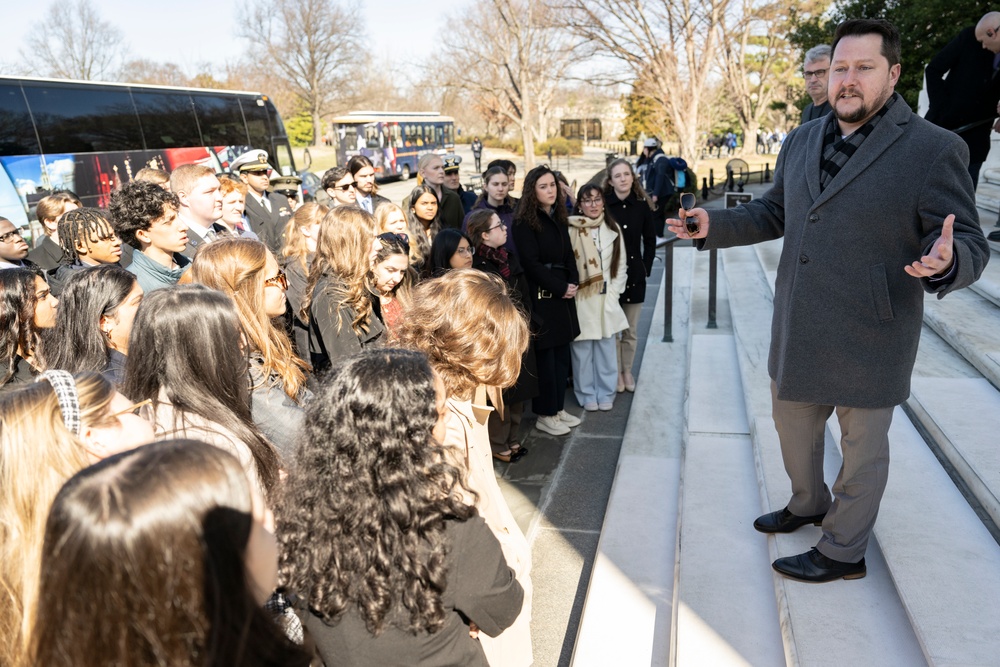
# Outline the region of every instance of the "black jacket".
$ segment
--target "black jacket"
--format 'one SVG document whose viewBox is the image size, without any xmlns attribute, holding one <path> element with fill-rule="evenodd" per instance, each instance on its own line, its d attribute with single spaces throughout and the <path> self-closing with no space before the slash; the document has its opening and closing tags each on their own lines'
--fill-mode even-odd
<svg viewBox="0 0 1000 667">
<path fill-rule="evenodd" d="M 258 201 L 255 194 L 248 193 L 245 199 L 245 213 L 253 230 L 275 256 L 280 256 L 280 252 L 283 241 L 282 237 L 285 228 L 292 214 L 287 198 L 282 195 L 271 193 L 265 193 L 272 207 L 269 213 Z"/>
<path fill-rule="evenodd" d="M 357 334 L 352 325 L 357 312 L 349 305 L 339 306 L 344 284 L 337 276 L 324 275 L 316 282 L 310 307 L 309 340 L 313 373 L 318 375 L 328 370 L 336 360 L 359 352 L 366 346 L 379 344 L 385 330 L 381 321 L 373 313 L 369 320 L 367 333 L 361 335 Z M 338 327 L 338 313 L 340 318 Z"/>
<path fill-rule="evenodd" d="M 63 255 L 63 251 L 61 246 L 52 240 L 50 236 L 44 235 L 39 244 L 28 253 L 27 258 L 39 266 L 45 271 L 49 271 L 57 268 L 60 264 Z"/>
<path fill-rule="evenodd" d="M 536 232 L 525 220 L 515 219 L 514 236 L 528 284 L 528 292 L 532 310 L 538 326 L 536 349 L 547 349 L 570 343 L 580 332 L 574 299 L 563 299 L 569 284 L 578 284 L 579 277 L 567 227 L 559 224 L 546 212 L 538 210 L 538 218 L 541 228 Z"/>
<path fill-rule="evenodd" d="M 637 197 L 632 193 L 624 200 L 620 200 L 613 191 L 606 199 L 606 207 L 609 214 L 621 227 L 626 256 L 628 280 L 625 289 L 620 298 L 620 304 L 641 303 L 645 300 L 646 280 L 651 272 L 656 249 L 656 240 L 653 223 L 653 214 L 647 202 Z"/>
</svg>

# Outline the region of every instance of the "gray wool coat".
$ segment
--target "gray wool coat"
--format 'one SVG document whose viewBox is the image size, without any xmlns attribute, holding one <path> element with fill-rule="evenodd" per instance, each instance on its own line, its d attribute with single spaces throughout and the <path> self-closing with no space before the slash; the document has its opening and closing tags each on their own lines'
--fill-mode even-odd
<svg viewBox="0 0 1000 667">
<path fill-rule="evenodd" d="M 735 209 L 711 212 L 708 236 L 697 244 L 703 249 L 746 245 L 785 236 L 775 287 L 769 369 L 780 399 L 826 405 L 867 408 L 893 407 L 906 400 L 920 335 L 925 289 L 940 298 L 977 280 L 983 271 L 990 252 L 978 221 L 972 182 L 967 170 L 968 148 L 960 138 L 917 117 L 902 100 L 897 101 L 838 174 L 821 193 L 819 176 L 826 118 L 805 123 L 788 135 L 777 160 L 773 188 L 761 197 Z M 909 276 L 903 268 L 927 253 L 940 234 L 945 216 L 955 213 L 953 279 L 942 284 Z"/>
</svg>

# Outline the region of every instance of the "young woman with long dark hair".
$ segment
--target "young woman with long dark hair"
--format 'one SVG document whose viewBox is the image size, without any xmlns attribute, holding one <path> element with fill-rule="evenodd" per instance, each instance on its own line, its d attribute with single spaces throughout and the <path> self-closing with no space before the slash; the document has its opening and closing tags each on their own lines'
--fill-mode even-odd
<svg viewBox="0 0 1000 667">
<path fill-rule="evenodd" d="M 391 334 L 400 321 L 404 310 L 408 304 L 415 276 L 409 265 L 410 260 L 409 256 L 410 248 L 407 237 L 403 234 L 383 233 L 376 238 L 378 247 L 371 261 L 371 268 L 366 279 L 372 298 L 373 311 Z M 384 203 L 379 210 L 393 206 Z"/>
<path fill-rule="evenodd" d="M 283 245 L 279 259 L 287 278 L 286 298 L 290 307 L 292 324 L 292 337 L 298 356 L 309 362 L 309 327 L 300 317 L 304 295 L 308 282 L 308 272 L 316 251 L 318 234 L 322 220 L 329 211 L 329 207 L 313 202 L 303 204 L 293 213 L 283 232 Z"/>
<path fill-rule="evenodd" d="M 608 177 L 604 185 L 604 194 L 606 209 L 609 215 L 617 221 L 621 229 L 627 265 L 627 279 L 625 288 L 619 298 L 621 305 L 629 324 L 628 328 L 622 331 L 618 345 L 618 357 L 619 375 L 617 391 L 634 391 L 636 386 L 632 371 L 637 345 L 638 324 L 646 289 L 646 279 L 651 273 L 656 247 L 654 216 L 649 199 L 628 161 L 624 159 L 617 159 L 608 166 Z"/>
<path fill-rule="evenodd" d="M 327 664 L 374 665 L 380 664 L 487 665 L 481 643 L 469 635 L 473 623 L 484 635 L 499 636 L 518 616 L 524 595 L 492 533 L 471 503 L 472 496 L 443 441 L 445 437 L 445 390 L 423 354 L 406 350 L 367 350 L 334 366 L 323 389 L 308 410 L 307 426 L 295 467 L 290 471 L 278 517 L 283 584 L 300 595 L 310 612 L 306 624 Z"/>
<path fill-rule="evenodd" d="M 538 315 L 541 323 L 535 339 L 535 348 L 538 371 L 539 394 L 533 399 L 533 410 L 538 416 L 535 428 L 553 435 L 566 435 L 572 427 L 579 425 L 580 420 L 564 410 L 565 392 L 571 365 L 570 344 L 580 333 L 574 298 L 577 292 L 579 278 L 568 229 L 568 215 L 556 176 L 548 166 L 539 166 L 528 172 L 515 217 L 514 234 L 521 262 L 528 281 L 532 311 Z"/>
<path fill-rule="evenodd" d="M 183 285 L 157 290 L 145 296 L 136 316 L 131 337 L 123 391 L 134 401 L 151 401 L 158 439 L 194 438 L 220 447 L 236 455 L 254 486 L 264 497 L 273 492 L 278 482 L 280 464 L 278 454 L 254 423 L 250 405 L 247 355 L 240 320 L 231 297 L 201 285 Z"/>
<path fill-rule="evenodd" d="M 406 214 L 408 222 L 412 264 L 419 271 L 423 271 L 426 264 L 430 262 L 431 245 L 435 236 L 442 230 L 442 224 L 440 214 L 440 204 L 435 189 L 426 183 L 414 188 L 405 200 Z"/>
<path fill-rule="evenodd" d="M 514 213 L 516 202 L 509 195 L 509 179 L 506 167 L 497 165 L 488 169 L 483 174 L 483 191 L 464 220 L 462 229 L 467 233 L 471 216 L 478 210 L 488 210 L 496 213 L 505 228 L 507 236 L 504 246 L 508 253 L 516 255 L 517 251 L 513 236 L 513 229 Z"/>
<path fill-rule="evenodd" d="M 279 319 L 285 312 L 287 278 L 264 243 L 248 238 L 220 239 L 199 249 L 192 264 L 191 273 L 193 281 L 223 292 L 233 299 L 249 355 L 249 377 L 253 419 L 258 428 L 279 450 L 286 459 L 293 453 L 304 415 L 302 405 L 312 395 L 305 385 L 307 364 L 294 353 L 291 342 Z"/>
<path fill-rule="evenodd" d="M 49 368 L 78 372 L 88 370 L 103 373 L 119 387 L 124 381 L 124 368 L 128 352 L 128 342 L 136 312 L 144 294 L 133 273 L 114 265 L 102 265 L 82 269 L 73 274 L 64 286 L 54 328 L 47 330 L 43 337 L 43 355 Z"/>
<path fill-rule="evenodd" d="M 28 269 L 0 269 L 0 385 L 31 383 L 38 372 L 44 369 L 44 363 L 39 354 L 41 332 L 55 326 L 58 301 L 52 294 L 46 281 Z"/>
<path fill-rule="evenodd" d="M 619 296 L 625 287 L 627 278 L 626 265 L 620 229 L 614 219 L 606 214 L 602 189 L 595 184 L 584 184 L 576 197 L 579 215 L 569 216 L 570 235 L 581 284 L 575 298 L 581 333 L 572 343 L 573 379 L 576 400 L 588 411 L 612 410 L 616 391 L 616 383 L 620 376 L 616 356 L 616 333 L 628 328 L 628 321 L 619 303 Z"/>
<path fill-rule="evenodd" d="M 32 638 L 30 663 L 55 667 L 95 667 L 109 665 L 200 665 L 208 667 L 307 666 L 311 656 L 287 639 L 262 606 L 276 584 L 277 554 L 270 512 L 248 482 L 239 462 L 230 454 L 200 442 L 173 439 L 113 456 L 74 475 L 60 490 L 49 513 L 41 559 L 41 584 Z"/>
</svg>

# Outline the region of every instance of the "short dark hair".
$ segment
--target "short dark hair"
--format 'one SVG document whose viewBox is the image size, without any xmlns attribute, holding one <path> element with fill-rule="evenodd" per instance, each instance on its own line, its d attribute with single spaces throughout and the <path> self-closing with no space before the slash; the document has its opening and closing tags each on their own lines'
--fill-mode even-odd
<svg viewBox="0 0 1000 667">
<path fill-rule="evenodd" d="M 167 206 L 180 210 L 179 198 L 173 193 L 153 183 L 144 181 L 131 181 L 112 193 L 109 208 L 113 227 L 125 243 L 141 250 L 141 246 L 136 238 L 136 232 L 149 229 L 153 221 L 163 217 Z"/>
<path fill-rule="evenodd" d="M 849 19 L 839 24 L 835 31 L 832 43 L 832 53 L 835 54 L 837 45 L 842 38 L 850 36 L 864 36 L 870 34 L 879 34 L 882 39 L 881 53 L 888 61 L 890 68 L 901 62 L 901 38 L 896 26 L 884 19 Z"/>
<path fill-rule="evenodd" d="M 504 171 L 509 173 L 513 169 L 516 173 L 516 167 L 515 163 L 510 160 L 504 159 L 496 159 L 487 164 L 487 170 L 498 166 L 504 169 Z"/>
<path fill-rule="evenodd" d="M 359 171 L 365 167 L 370 167 L 374 169 L 374 165 L 368 157 L 364 155 L 359 154 L 350 158 L 347 164 L 347 168 L 353 177 Z"/>
<path fill-rule="evenodd" d="M 321 187 L 325 190 L 328 188 L 334 187 L 338 181 L 342 179 L 351 172 L 347 166 L 338 166 L 327 170 L 323 175 L 321 182 Z"/>
</svg>

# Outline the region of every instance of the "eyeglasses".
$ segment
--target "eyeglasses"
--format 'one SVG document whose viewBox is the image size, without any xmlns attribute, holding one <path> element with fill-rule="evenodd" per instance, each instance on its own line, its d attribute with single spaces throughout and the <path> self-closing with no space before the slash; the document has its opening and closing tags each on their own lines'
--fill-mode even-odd
<svg viewBox="0 0 1000 667">
<path fill-rule="evenodd" d="M 278 287 L 283 290 L 288 290 L 288 285 L 287 276 L 280 268 L 278 272 L 274 277 L 264 280 L 264 285 L 265 287 L 269 286 Z"/>
<path fill-rule="evenodd" d="M 986 30 L 986 36 L 991 39 L 995 37 L 998 33 L 999 30 L 1000 32 L 1000 25 L 995 28 Z"/>
<path fill-rule="evenodd" d="M 465 247 L 458 247 L 456 250 L 456 254 L 468 256 L 475 256 L 475 248 L 471 246 L 467 246 Z"/>
<path fill-rule="evenodd" d="M 814 77 L 819 79 L 826 75 L 829 70 L 828 69 L 810 70 L 804 70 L 803 75 L 804 79 L 808 80 Z"/>
<path fill-rule="evenodd" d="M 503 222 L 498 223 L 498 224 L 488 228 L 485 233 L 493 232 L 492 231 L 499 228 L 503 228 L 504 226 Z"/>
<path fill-rule="evenodd" d="M 332 186 L 332 189 L 339 190 L 345 192 L 350 189 L 355 188 L 357 182 L 353 181 L 346 184 Z"/>
<path fill-rule="evenodd" d="M 11 231 L 0 235 L 0 243 L 6 243 L 11 241 L 15 237 L 22 238 L 22 233 L 19 229 L 15 229 Z"/>
<path fill-rule="evenodd" d="M 584 205 L 595 205 L 599 203 L 603 203 L 603 200 L 600 196 L 595 198 L 585 198 L 580 200 L 580 203 Z"/>
<path fill-rule="evenodd" d="M 409 249 L 408 237 L 406 234 L 392 233 L 387 232 L 379 235 L 377 238 L 387 243 L 391 243 L 395 240 L 405 247 L 408 253 Z"/>
<path fill-rule="evenodd" d="M 109 418 L 116 418 L 128 414 L 133 414 L 139 416 L 148 421 L 154 422 L 153 407 L 153 399 L 147 399 L 140 402 L 136 403 L 121 411 L 111 414 Z"/>
</svg>

